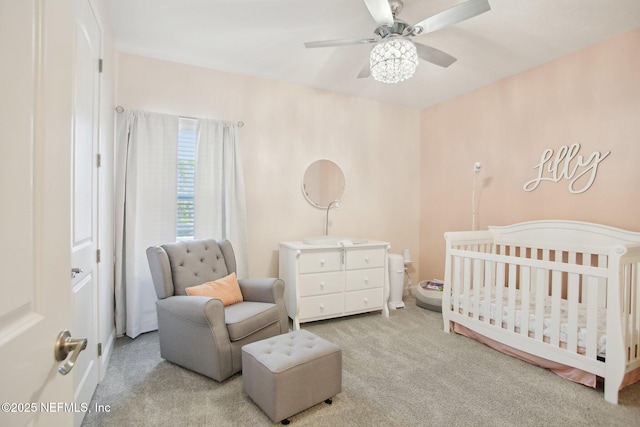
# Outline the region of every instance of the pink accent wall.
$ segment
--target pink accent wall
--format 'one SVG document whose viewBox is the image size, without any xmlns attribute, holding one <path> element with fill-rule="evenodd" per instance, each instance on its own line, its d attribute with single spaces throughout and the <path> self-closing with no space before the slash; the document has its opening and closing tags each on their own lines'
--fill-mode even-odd
<svg viewBox="0 0 640 427">
<path fill-rule="evenodd" d="M 446 230 L 472 230 L 473 165 L 477 160 L 483 164 L 476 181 L 476 229 L 486 229 L 488 225 L 501 225 L 537 219 L 569 219 L 601 223 L 640 232 L 640 28 L 614 38 L 425 110 L 421 111 L 421 202 L 419 271 L 422 279 L 443 278 L 445 247 L 443 235 Z M 569 193 L 569 180 L 543 182 L 532 192 L 524 192 L 523 185 L 537 176 L 536 164 L 547 147 L 556 151 L 563 145 L 581 144 L 578 154 L 588 159 L 592 152 L 611 153 L 599 165 L 593 185 L 582 194 Z M 569 165 L 571 172 L 577 163 L 575 158 Z"/>
</svg>

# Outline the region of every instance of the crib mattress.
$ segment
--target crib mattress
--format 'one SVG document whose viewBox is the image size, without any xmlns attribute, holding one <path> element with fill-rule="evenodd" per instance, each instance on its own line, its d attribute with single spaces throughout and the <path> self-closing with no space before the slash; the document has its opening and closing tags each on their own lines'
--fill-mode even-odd
<svg viewBox="0 0 640 427">
<path fill-rule="evenodd" d="M 606 309 L 598 309 L 597 341 L 598 347 L 598 356 L 604 357 L 606 353 Z M 585 349 L 589 332 L 586 326 L 586 308 L 581 304 L 578 305 L 578 332 L 577 337 L 578 343 L 578 347 Z M 567 301 L 561 299 L 560 310 L 560 342 L 566 345 L 568 340 L 568 306 Z M 546 339 L 550 339 L 552 327 L 551 316 L 551 297 L 545 295 L 543 329 L 543 335 Z M 521 290 L 516 290 L 515 317 L 514 322 L 516 328 L 520 329 L 522 324 L 522 307 Z M 530 300 L 529 309 L 529 321 L 528 328 L 530 334 L 535 334 L 536 328 L 535 300 Z M 508 313 L 508 293 L 505 288 L 502 300 L 502 320 L 505 327 Z M 490 320 L 495 322 L 497 305 L 495 295 L 492 295 L 490 305 Z M 460 307 L 464 306 L 466 299 L 465 294 L 456 295 L 452 295 L 452 306 L 455 304 L 456 298 Z M 478 307 L 481 314 L 485 313 L 484 307 L 487 301 L 480 296 Z M 470 315 L 473 315 L 473 311 L 476 304 L 476 296 L 472 296 L 469 311 Z"/>
</svg>

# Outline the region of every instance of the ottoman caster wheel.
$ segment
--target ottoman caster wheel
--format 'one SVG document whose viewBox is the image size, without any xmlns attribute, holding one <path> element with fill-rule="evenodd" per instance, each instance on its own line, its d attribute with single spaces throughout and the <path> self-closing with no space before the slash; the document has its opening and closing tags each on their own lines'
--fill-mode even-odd
<svg viewBox="0 0 640 427">
<path fill-rule="evenodd" d="M 281 421 L 281 424 L 284 425 L 288 425 L 290 424 L 290 420 L 289 419 L 285 419 Z"/>
<path fill-rule="evenodd" d="M 324 402 L 327 404 L 331 405 L 332 404 L 332 400 L 330 397 L 328 400 L 327 398 Z"/>
</svg>

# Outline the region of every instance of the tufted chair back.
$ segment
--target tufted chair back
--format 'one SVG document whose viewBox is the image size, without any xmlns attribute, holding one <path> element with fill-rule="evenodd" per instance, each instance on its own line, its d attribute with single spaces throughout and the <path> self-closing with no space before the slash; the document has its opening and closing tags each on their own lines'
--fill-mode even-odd
<svg viewBox="0 0 640 427">
<path fill-rule="evenodd" d="M 161 299 L 176 295 L 186 295 L 185 288 L 222 278 L 236 271 L 236 261 L 232 246 L 228 240 L 204 239 L 200 240 L 176 242 L 153 247 L 148 249 L 155 251 L 157 256 L 150 258 L 150 268 L 157 296 Z"/>
</svg>

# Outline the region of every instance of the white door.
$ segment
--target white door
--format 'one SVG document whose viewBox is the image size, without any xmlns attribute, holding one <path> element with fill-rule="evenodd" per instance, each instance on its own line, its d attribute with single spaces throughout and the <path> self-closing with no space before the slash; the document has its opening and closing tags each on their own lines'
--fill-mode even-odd
<svg viewBox="0 0 640 427">
<path fill-rule="evenodd" d="M 74 42 L 78 43 L 76 19 L 82 15 L 81 3 L 87 4 L 88 0 L 61 0 L 53 7 L 41 0 L 0 1 L 0 56 L 4 65 L 0 67 L 0 193 L 0 234 L 2 241 L 0 245 L 0 375 L 0 426 L 33 425 L 68 426 L 78 422 L 87 408 L 75 399 L 86 395 L 92 384 L 89 351 L 80 352 L 76 365 L 69 375 L 61 375 L 59 369 L 63 363 L 55 359 L 54 346 L 59 333 L 67 328 L 75 339 L 95 329 L 95 308 L 85 307 L 81 313 L 74 303 L 86 295 L 83 277 L 78 277 L 70 283 L 72 256 L 77 227 L 71 222 L 79 211 L 72 207 L 73 193 L 77 192 L 73 179 L 75 171 L 72 155 L 77 154 L 72 135 L 80 132 L 72 119 L 77 105 L 74 88 L 79 83 L 71 78 L 76 70 Z M 86 264 L 84 276 L 95 276 L 94 266 Z M 83 316 L 82 332 L 77 320 Z M 95 339 L 87 348 L 95 347 Z"/>
<path fill-rule="evenodd" d="M 75 272 L 71 280 L 73 308 L 73 318 L 72 332 L 79 337 L 87 338 L 88 345 L 71 372 L 74 380 L 75 402 L 89 404 L 97 385 L 99 376 L 97 310 L 98 281 L 97 260 L 98 239 L 97 234 L 97 181 L 98 177 L 97 170 L 99 103 L 99 87 L 100 29 L 89 0 L 75 0 L 75 32 L 73 96 L 72 114 L 73 118 L 72 155 L 72 166 L 73 172 L 71 194 L 72 227 L 71 234 L 71 265 Z M 75 417 L 75 424 L 80 425 L 84 415 L 84 411 L 77 411 Z"/>
</svg>

